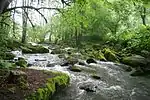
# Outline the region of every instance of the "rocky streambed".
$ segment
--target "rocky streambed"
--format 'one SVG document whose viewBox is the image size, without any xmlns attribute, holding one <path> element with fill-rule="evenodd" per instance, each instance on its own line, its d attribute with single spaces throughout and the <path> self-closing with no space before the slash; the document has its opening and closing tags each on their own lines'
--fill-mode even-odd
<svg viewBox="0 0 150 100">
<path fill-rule="evenodd" d="M 53 95 L 52 100 L 149 100 L 150 98 L 150 80 L 149 76 L 141 77 L 132 77 L 130 74 L 132 73 L 127 71 L 128 67 L 127 65 L 110 62 L 107 62 L 96 60 L 93 62 L 88 63 L 86 60 L 82 59 L 81 61 L 80 56 L 77 52 L 76 54 L 77 58 L 79 57 L 78 61 L 74 60 L 73 62 L 66 63 L 65 58 L 64 60 L 65 55 L 60 56 L 59 52 L 58 54 L 54 53 L 49 53 L 41 54 L 35 53 L 37 54 L 17 54 L 18 57 L 21 56 L 25 58 L 28 63 L 30 69 L 45 70 L 59 71 L 65 73 L 69 75 L 71 79 L 70 85 L 69 87 L 62 90 L 56 92 L 54 96 Z M 61 54 L 63 54 L 62 51 Z"/>
</svg>

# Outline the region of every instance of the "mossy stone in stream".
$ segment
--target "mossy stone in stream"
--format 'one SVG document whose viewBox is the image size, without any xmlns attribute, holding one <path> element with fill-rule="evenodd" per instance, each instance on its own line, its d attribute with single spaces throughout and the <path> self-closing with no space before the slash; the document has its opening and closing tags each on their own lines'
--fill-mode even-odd
<svg viewBox="0 0 150 100">
<path fill-rule="evenodd" d="M 69 69 L 74 72 L 81 72 L 82 70 L 82 69 L 76 66 L 70 66 Z"/>
<path fill-rule="evenodd" d="M 96 57 L 98 59 L 101 61 L 107 61 L 104 55 L 101 51 L 102 50 L 99 50 Z"/>
<path fill-rule="evenodd" d="M 25 100 L 50 100 L 50 99 L 57 89 L 62 88 L 63 88 L 69 85 L 70 79 L 68 75 L 61 73 L 62 74 L 58 73 L 58 74 L 59 75 L 53 78 L 49 78 L 46 83 L 45 87 L 42 87 L 40 88 L 35 92 L 28 96 L 27 96 Z M 57 74 L 57 73 L 53 73 L 56 74 Z"/>
<path fill-rule="evenodd" d="M 93 63 L 97 63 L 95 59 L 92 58 L 88 58 L 86 61 L 88 64 Z"/>
<path fill-rule="evenodd" d="M 98 75 L 94 74 L 90 76 L 93 78 L 96 79 L 100 79 L 102 78 Z"/>
<path fill-rule="evenodd" d="M 23 53 L 32 53 L 32 50 L 26 47 L 21 46 L 22 52 Z"/>
<path fill-rule="evenodd" d="M 26 45 L 21 47 L 23 53 L 49 53 L 49 49 L 46 48 L 42 46 L 40 46 L 36 45 L 38 46 L 34 46 L 30 44 L 26 44 Z"/>
<path fill-rule="evenodd" d="M 18 62 L 17 60 L 16 65 L 24 68 L 27 67 L 27 61 L 23 58 L 18 58 Z"/>
<path fill-rule="evenodd" d="M 132 55 L 134 56 L 125 57 L 122 59 L 122 63 L 129 65 L 133 67 L 144 66 L 148 65 L 146 64 L 148 63 L 146 58 L 139 55 Z"/>
<path fill-rule="evenodd" d="M 109 48 L 105 48 L 104 50 L 103 48 L 103 52 L 105 57 L 108 61 L 113 61 L 114 62 L 119 61 L 119 60 L 116 55 L 114 51 L 110 50 Z"/>
<path fill-rule="evenodd" d="M 57 49 L 52 50 L 51 54 L 58 54 L 65 53 L 65 51 L 60 49 L 61 48 L 57 48 Z"/>
</svg>

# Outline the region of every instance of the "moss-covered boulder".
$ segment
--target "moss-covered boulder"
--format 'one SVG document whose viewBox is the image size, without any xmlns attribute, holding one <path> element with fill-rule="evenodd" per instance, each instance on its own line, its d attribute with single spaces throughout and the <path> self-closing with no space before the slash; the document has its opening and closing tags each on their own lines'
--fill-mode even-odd
<svg viewBox="0 0 150 100">
<path fill-rule="evenodd" d="M 23 58 L 18 58 L 18 62 L 17 60 L 16 65 L 24 68 L 28 66 L 26 65 L 28 65 L 26 60 Z"/>
<path fill-rule="evenodd" d="M 59 49 L 55 49 L 53 50 L 52 50 L 51 54 L 60 54 L 66 52 L 63 50 Z"/>
<path fill-rule="evenodd" d="M 146 66 L 148 62 L 147 63 L 147 59 L 139 55 L 132 55 L 134 56 L 125 57 L 122 59 L 122 63 L 129 65 L 133 67 Z"/>
<path fill-rule="evenodd" d="M 37 46 L 39 45 L 34 46 L 30 44 L 26 44 L 25 46 L 21 46 L 22 52 L 25 53 L 49 53 L 49 49 L 46 48 L 42 46 Z"/>
<path fill-rule="evenodd" d="M 100 49 L 97 54 L 97 57 L 96 58 L 101 61 L 107 61 L 107 60 L 104 55 L 101 51 Z"/>
<path fill-rule="evenodd" d="M 72 57 L 68 57 L 68 59 L 67 57 L 65 62 L 60 65 L 63 66 L 67 66 L 72 65 L 72 66 L 77 63 L 78 63 L 78 59 Z"/>
<path fill-rule="evenodd" d="M 32 53 L 32 50 L 26 47 L 22 46 L 20 48 L 22 49 L 22 53 Z"/>
<path fill-rule="evenodd" d="M 118 56 L 117 58 L 116 53 L 108 48 L 104 48 L 106 49 L 103 49 L 102 53 L 103 51 L 105 58 L 109 61 L 113 61 L 114 62 L 119 61 Z"/>
<path fill-rule="evenodd" d="M 147 58 L 150 58 L 150 52 L 146 50 L 142 50 L 140 55 Z"/>
</svg>

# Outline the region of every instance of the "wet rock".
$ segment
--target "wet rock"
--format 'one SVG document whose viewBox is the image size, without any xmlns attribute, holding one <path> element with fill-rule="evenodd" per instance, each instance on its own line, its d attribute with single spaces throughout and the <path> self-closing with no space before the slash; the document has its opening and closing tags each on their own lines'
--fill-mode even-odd
<svg viewBox="0 0 150 100">
<path fill-rule="evenodd" d="M 60 49 L 55 49 L 53 50 L 52 50 L 51 54 L 59 54 L 64 53 L 64 51 Z"/>
<path fill-rule="evenodd" d="M 124 57 L 122 61 L 122 63 L 129 65 L 133 67 L 144 66 L 146 66 L 148 62 L 147 63 L 147 59 L 139 55 L 133 55 L 135 56 Z"/>
<path fill-rule="evenodd" d="M 86 65 L 84 62 L 80 62 L 77 64 L 82 65 L 84 65 L 82 66 Z"/>
<path fill-rule="evenodd" d="M 97 79 L 98 79 L 98 80 L 102 78 L 98 75 L 92 74 L 94 75 L 91 75 L 92 78 Z"/>
<path fill-rule="evenodd" d="M 96 60 L 92 59 L 94 58 L 90 58 L 85 61 L 89 64 L 92 63 L 97 63 Z"/>
<path fill-rule="evenodd" d="M 126 67 L 125 71 L 130 72 L 132 71 L 132 68 L 130 67 Z"/>
<path fill-rule="evenodd" d="M 80 68 L 76 66 L 70 66 L 69 69 L 74 72 L 81 72 L 82 71 L 81 68 Z"/>
<path fill-rule="evenodd" d="M 78 60 L 78 64 L 83 66 L 87 65 L 84 60 Z"/>
<path fill-rule="evenodd" d="M 101 61 L 107 61 L 103 53 L 99 50 L 98 55 L 97 53 L 97 58 Z"/>
<path fill-rule="evenodd" d="M 119 60 L 116 55 L 116 53 L 108 48 L 104 48 L 106 49 L 103 49 L 102 53 L 103 51 L 105 58 L 109 61 L 114 61 L 112 62 L 118 61 L 119 61 Z"/>
<path fill-rule="evenodd" d="M 96 87 L 93 83 L 89 82 L 87 83 L 83 83 L 83 84 L 79 86 L 79 88 L 84 90 L 88 92 L 96 92 L 97 85 Z"/>
<path fill-rule="evenodd" d="M 23 53 L 32 53 L 32 50 L 26 47 L 21 46 L 22 52 Z"/>
<path fill-rule="evenodd" d="M 143 71 L 139 69 L 135 71 L 130 74 L 132 76 L 141 76 L 145 75 L 144 71 Z"/>
<path fill-rule="evenodd" d="M 47 61 L 47 59 L 45 58 L 41 59 L 35 59 L 35 61 Z"/>
<path fill-rule="evenodd" d="M 125 71 L 127 72 L 131 72 L 132 70 L 131 66 L 130 66 L 123 64 L 116 63 L 115 65 L 120 67 L 121 68 Z"/>
<path fill-rule="evenodd" d="M 60 65 L 62 66 L 66 66 L 73 65 L 77 63 L 78 63 L 78 59 L 74 58 L 67 58 L 66 61 L 65 60 L 63 64 Z"/>
<path fill-rule="evenodd" d="M 150 52 L 145 50 L 142 50 L 141 52 L 141 56 L 148 58 L 150 57 Z"/>
<path fill-rule="evenodd" d="M 46 65 L 48 66 L 46 67 L 53 67 L 58 64 L 54 63 L 50 63 Z"/>
</svg>

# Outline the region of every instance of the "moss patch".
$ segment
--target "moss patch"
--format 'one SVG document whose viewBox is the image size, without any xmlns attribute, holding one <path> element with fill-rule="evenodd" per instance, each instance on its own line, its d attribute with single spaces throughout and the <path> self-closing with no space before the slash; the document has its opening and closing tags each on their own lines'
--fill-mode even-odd
<svg viewBox="0 0 150 100">
<path fill-rule="evenodd" d="M 0 58 L 6 60 L 10 60 L 14 59 L 15 55 L 9 52 L 0 52 Z"/>
<path fill-rule="evenodd" d="M 116 55 L 116 53 L 108 48 L 104 48 L 106 49 L 103 49 L 102 53 L 103 51 L 105 58 L 109 61 L 114 61 L 112 62 L 118 61 L 119 61 L 119 60 Z"/>
<path fill-rule="evenodd" d="M 38 46 L 34 46 L 30 44 L 26 44 L 25 46 L 21 46 L 22 52 L 25 53 L 49 53 L 49 50 L 46 48 L 42 46 L 40 46 L 36 45 Z"/>
<path fill-rule="evenodd" d="M 18 62 L 17 60 L 16 65 L 17 65 L 24 68 L 27 67 L 27 60 L 26 62 L 24 58 L 18 58 Z"/>
</svg>

